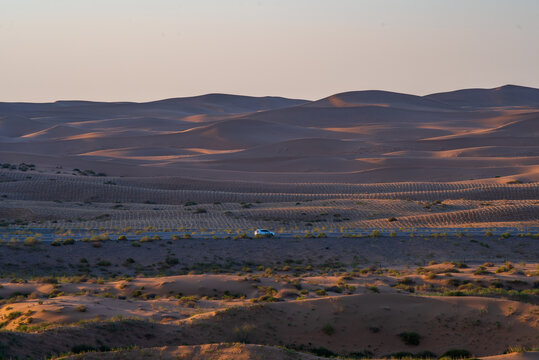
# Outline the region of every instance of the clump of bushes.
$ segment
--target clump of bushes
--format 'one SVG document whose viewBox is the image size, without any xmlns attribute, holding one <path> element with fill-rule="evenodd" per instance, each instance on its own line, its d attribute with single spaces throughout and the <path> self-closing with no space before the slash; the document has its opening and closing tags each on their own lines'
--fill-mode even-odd
<svg viewBox="0 0 539 360">
<path fill-rule="evenodd" d="M 420 341 L 420 336 L 418 333 L 412 332 L 403 332 L 399 334 L 399 336 L 403 342 L 407 345 L 415 346 L 419 345 Z"/>
<path fill-rule="evenodd" d="M 62 245 L 73 245 L 75 242 L 76 241 L 72 238 L 67 238 L 69 239 L 65 239 L 62 243 Z"/>
<path fill-rule="evenodd" d="M 508 272 L 512 270 L 514 267 L 510 262 L 506 262 L 505 264 L 500 267 L 496 270 L 496 273 Z"/>
<path fill-rule="evenodd" d="M 334 334 L 335 332 L 335 331 L 334 327 L 330 324 L 325 324 L 322 328 L 322 332 L 325 334 L 330 336 Z"/>
</svg>

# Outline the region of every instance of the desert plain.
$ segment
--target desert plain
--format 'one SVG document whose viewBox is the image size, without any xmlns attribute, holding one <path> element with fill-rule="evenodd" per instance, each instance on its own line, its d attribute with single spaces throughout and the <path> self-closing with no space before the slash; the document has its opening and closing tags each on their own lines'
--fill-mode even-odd
<svg viewBox="0 0 539 360">
<path fill-rule="evenodd" d="M 508 85 L 492 89 L 468 89 L 422 96 L 376 91 L 359 91 L 333 95 L 317 101 L 215 94 L 142 103 L 120 102 L 59 101 L 52 103 L 0 103 L 0 359 L 221 359 L 436 358 L 535 359 L 539 357 L 539 89 Z M 275 232 L 274 238 L 256 238 L 252 233 L 261 227 Z"/>
</svg>

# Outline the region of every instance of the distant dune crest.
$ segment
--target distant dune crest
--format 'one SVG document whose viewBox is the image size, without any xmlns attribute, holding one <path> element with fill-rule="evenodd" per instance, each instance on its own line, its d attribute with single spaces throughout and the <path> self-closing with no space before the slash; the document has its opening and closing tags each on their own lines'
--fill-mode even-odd
<svg viewBox="0 0 539 360">
<path fill-rule="evenodd" d="M 356 91 L 337 94 L 315 101 L 269 97 L 256 97 L 222 94 L 212 94 L 139 103 L 125 102 L 58 101 L 53 103 L 0 103 L 0 157 L 7 162 L 30 162 L 38 155 L 43 168 L 52 169 L 58 166 L 89 168 L 119 176 L 176 176 L 188 173 L 195 178 L 210 173 L 228 180 L 243 179 L 246 174 L 260 181 L 308 181 L 339 182 L 448 181 L 479 179 L 497 182 L 515 180 L 536 182 L 539 178 L 539 89 L 508 85 L 492 89 L 469 89 L 419 96 L 383 91 Z"/>
</svg>

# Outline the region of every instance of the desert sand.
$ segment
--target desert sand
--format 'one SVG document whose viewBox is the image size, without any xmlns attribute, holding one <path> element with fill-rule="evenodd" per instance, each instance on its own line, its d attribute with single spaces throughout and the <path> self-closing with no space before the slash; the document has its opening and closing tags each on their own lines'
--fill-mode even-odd
<svg viewBox="0 0 539 360">
<path fill-rule="evenodd" d="M 437 358 L 536 359 L 539 345 L 539 89 L 508 85 L 492 89 L 471 89 L 421 96 L 378 91 L 347 92 L 315 101 L 216 94 L 143 103 L 121 102 L 58 101 L 53 103 L 0 103 L 0 358 L 127 359 L 218 359 Z M 256 227 L 276 231 L 276 238 L 258 239 L 252 235 Z"/>
</svg>

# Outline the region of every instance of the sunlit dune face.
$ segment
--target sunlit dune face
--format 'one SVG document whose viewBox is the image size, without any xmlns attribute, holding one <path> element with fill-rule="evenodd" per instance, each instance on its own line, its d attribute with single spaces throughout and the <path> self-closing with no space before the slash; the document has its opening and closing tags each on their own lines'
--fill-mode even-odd
<svg viewBox="0 0 539 360">
<path fill-rule="evenodd" d="M 342 133 L 346 133 L 360 135 L 371 135 L 381 130 L 388 129 L 388 127 L 383 125 L 360 125 L 362 126 L 340 127 L 334 127 L 320 128 L 323 130 Z"/>
<path fill-rule="evenodd" d="M 380 165 L 384 163 L 386 159 L 382 158 L 357 158 L 354 160 L 370 164 L 376 165 Z"/>
<path fill-rule="evenodd" d="M 96 138 L 100 138 L 109 136 L 111 134 L 109 134 L 102 132 L 91 132 L 87 133 L 66 137 L 63 139 L 67 140 L 80 140 Z"/>
<path fill-rule="evenodd" d="M 200 123 L 208 121 L 208 116 L 205 114 L 200 114 L 198 115 L 194 115 L 188 116 L 182 119 L 184 121 L 194 123 Z"/>
<path fill-rule="evenodd" d="M 184 150 L 186 150 L 191 151 L 195 153 L 207 155 L 214 154 L 220 154 L 233 153 L 238 152 L 244 150 L 244 149 L 221 150 L 208 149 L 200 148 L 188 148 Z"/>
<path fill-rule="evenodd" d="M 330 103 L 330 104 L 334 106 L 335 107 L 352 107 L 355 105 L 346 102 L 336 96 L 332 96 L 328 99 Z"/>
<path fill-rule="evenodd" d="M 48 129 L 44 129 L 46 130 L 39 131 L 32 133 L 31 133 L 21 136 L 21 138 L 32 138 L 37 137 L 41 135 L 46 133 Z"/>
<path fill-rule="evenodd" d="M 386 104 L 364 104 L 350 103 L 343 100 L 337 96 L 332 96 L 328 98 L 329 103 L 333 106 L 338 108 L 355 107 L 373 106 L 376 107 L 390 107 L 390 105 Z"/>
</svg>

